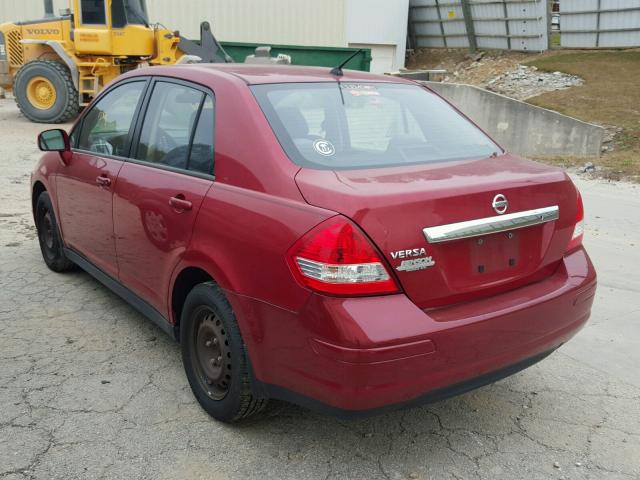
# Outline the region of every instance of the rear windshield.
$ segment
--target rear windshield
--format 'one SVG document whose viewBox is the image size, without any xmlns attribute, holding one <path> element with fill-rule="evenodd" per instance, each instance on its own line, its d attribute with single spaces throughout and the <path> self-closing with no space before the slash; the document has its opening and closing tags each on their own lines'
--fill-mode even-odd
<svg viewBox="0 0 640 480">
<path fill-rule="evenodd" d="M 481 131 L 438 96 L 417 85 L 374 83 L 327 82 L 323 83 L 296 83 L 256 85 L 251 88 L 271 126 L 288 156 L 298 165 L 311 168 L 335 170 L 382 167 L 488 157 L 502 150 Z"/>
</svg>

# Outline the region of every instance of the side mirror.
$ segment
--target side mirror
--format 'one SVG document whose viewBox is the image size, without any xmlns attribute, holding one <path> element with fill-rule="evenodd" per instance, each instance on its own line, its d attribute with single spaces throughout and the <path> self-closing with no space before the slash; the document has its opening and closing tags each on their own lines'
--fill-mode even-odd
<svg viewBox="0 0 640 480">
<path fill-rule="evenodd" d="M 55 151 L 59 152 L 62 162 L 66 165 L 71 159 L 72 155 L 69 136 L 65 130 L 59 129 L 52 129 L 41 132 L 38 137 L 38 146 L 41 151 Z"/>
</svg>

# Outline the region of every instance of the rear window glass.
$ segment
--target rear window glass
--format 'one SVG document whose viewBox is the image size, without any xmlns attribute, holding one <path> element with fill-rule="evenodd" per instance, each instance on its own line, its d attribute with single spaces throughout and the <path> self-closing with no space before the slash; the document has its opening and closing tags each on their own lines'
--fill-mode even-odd
<svg viewBox="0 0 640 480">
<path fill-rule="evenodd" d="M 324 83 L 301 83 L 256 85 L 251 88 L 271 126 L 287 154 L 296 164 L 306 167 L 324 169 L 357 169 L 487 157 L 502 150 L 481 131 L 438 96 L 416 85 L 373 83 L 328 82 Z"/>
</svg>

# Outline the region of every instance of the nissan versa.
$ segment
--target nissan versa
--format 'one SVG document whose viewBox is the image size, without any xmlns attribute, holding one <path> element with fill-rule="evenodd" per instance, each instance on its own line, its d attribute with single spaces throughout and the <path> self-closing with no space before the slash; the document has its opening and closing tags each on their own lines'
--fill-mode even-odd
<svg viewBox="0 0 640 480">
<path fill-rule="evenodd" d="M 33 211 L 44 262 L 57 273 L 81 266 L 181 342 L 183 363 L 193 392 L 204 409 L 218 420 L 232 422 L 259 412 L 274 397 L 345 417 L 441 399 L 500 379 L 539 361 L 570 338 L 587 322 L 596 288 L 596 273 L 582 244 L 584 215 L 580 193 L 562 170 L 511 156 L 453 107 L 429 89 L 409 81 L 365 73 L 306 67 L 228 64 L 157 67 L 129 72 L 102 92 L 69 132 L 48 129 L 37 140 L 45 153 L 32 174 Z"/>
</svg>

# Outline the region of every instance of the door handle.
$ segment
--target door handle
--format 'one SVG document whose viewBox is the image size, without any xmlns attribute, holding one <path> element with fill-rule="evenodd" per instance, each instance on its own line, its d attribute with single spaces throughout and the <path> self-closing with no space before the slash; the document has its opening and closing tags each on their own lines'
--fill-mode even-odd
<svg viewBox="0 0 640 480">
<path fill-rule="evenodd" d="M 186 200 L 182 194 L 180 194 L 174 197 L 170 197 L 169 201 L 169 205 L 179 212 L 186 211 L 190 211 L 192 208 L 192 202 Z"/>
<path fill-rule="evenodd" d="M 111 179 L 109 178 L 105 175 L 101 175 L 96 178 L 96 184 L 102 187 L 109 187 L 111 184 Z"/>
</svg>

